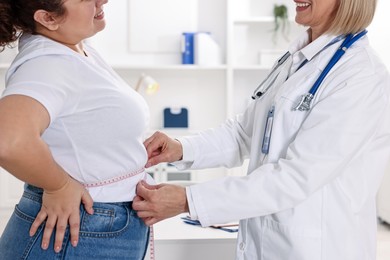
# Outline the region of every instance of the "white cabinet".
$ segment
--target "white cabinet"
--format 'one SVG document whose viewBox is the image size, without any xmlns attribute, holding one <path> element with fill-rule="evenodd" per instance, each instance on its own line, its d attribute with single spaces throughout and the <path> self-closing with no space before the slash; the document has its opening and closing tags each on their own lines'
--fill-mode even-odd
<svg viewBox="0 0 390 260">
<path fill-rule="evenodd" d="M 293 22 L 295 11 L 294 3 L 289 0 L 276 1 L 250 0 L 146 0 L 119 0 L 110 2 L 105 9 L 107 21 L 107 28 L 91 39 L 92 43 L 106 59 L 130 84 L 134 85 L 140 74 L 144 72 L 153 76 L 161 85 L 160 92 L 153 96 L 145 96 L 151 108 L 152 119 L 151 126 L 154 130 L 162 127 L 162 109 L 167 106 L 185 106 L 189 108 L 191 130 L 198 130 L 214 126 L 242 111 L 248 104 L 252 91 L 263 78 L 277 57 L 285 50 L 288 43 L 278 32 L 274 38 L 273 7 L 275 3 L 287 5 L 289 12 L 289 17 L 287 37 L 291 39 L 304 29 Z M 181 34 L 185 31 L 209 31 L 222 50 L 223 64 L 216 66 L 181 65 Z M 168 29 L 158 25 L 169 25 L 170 18 L 176 24 L 183 24 L 182 28 Z M 182 20 L 178 20 L 178 12 L 187 12 L 186 16 L 180 16 Z M 159 9 L 158 15 L 155 11 L 155 7 Z M 136 23 L 141 28 L 134 28 Z M 187 6 L 183 11 L 179 9 Z"/>
</svg>

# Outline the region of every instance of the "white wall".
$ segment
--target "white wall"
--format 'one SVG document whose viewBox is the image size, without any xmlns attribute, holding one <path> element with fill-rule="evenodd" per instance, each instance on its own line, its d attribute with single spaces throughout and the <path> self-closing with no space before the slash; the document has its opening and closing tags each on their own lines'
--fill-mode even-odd
<svg viewBox="0 0 390 260">
<path fill-rule="evenodd" d="M 390 30 L 388 26 L 390 19 L 389 13 L 390 7 L 390 0 L 378 0 L 378 4 L 374 20 L 368 29 L 368 35 L 371 43 L 373 47 L 377 52 L 381 58 L 384 63 L 386 64 L 388 69 L 390 70 L 390 50 L 389 46 L 390 40 Z"/>
</svg>

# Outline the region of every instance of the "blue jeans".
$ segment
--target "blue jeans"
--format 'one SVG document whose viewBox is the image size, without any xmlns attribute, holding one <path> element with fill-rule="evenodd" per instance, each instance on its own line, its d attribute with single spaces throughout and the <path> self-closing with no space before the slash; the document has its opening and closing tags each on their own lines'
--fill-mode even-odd
<svg viewBox="0 0 390 260">
<path fill-rule="evenodd" d="M 62 259 L 81 260 L 92 259 L 96 260 L 101 259 L 116 259 L 139 260 L 144 259 L 148 243 L 149 235 L 149 229 L 137 215 L 133 209 L 131 202 L 112 203 L 94 203 L 94 214 L 90 215 L 84 211 L 83 205 L 80 208 L 80 229 L 79 242 L 76 248 L 70 244 L 70 238 L 69 227 L 67 228 L 62 246 L 62 250 L 58 253 L 54 253 L 54 234 L 52 235 L 49 247 L 46 251 L 41 249 L 41 243 L 44 227 L 44 222 L 33 237 L 29 237 L 29 230 L 33 222 L 41 207 L 42 195 L 42 190 L 30 185 L 26 185 L 22 198 L 16 207 L 0 239 L 0 260 L 28 259 L 34 260 L 57 259 Z"/>
</svg>

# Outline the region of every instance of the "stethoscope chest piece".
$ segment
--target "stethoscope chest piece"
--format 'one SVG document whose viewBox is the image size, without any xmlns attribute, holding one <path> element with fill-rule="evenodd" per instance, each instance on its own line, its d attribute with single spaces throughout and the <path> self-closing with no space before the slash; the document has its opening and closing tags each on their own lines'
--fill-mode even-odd
<svg viewBox="0 0 390 260">
<path fill-rule="evenodd" d="M 309 111 L 310 109 L 311 102 L 314 97 L 312 94 L 308 93 L 306 94 L 301 96 L 301 99 L 297 106 L 293 107 L 293 111 Z"/>
</svg>

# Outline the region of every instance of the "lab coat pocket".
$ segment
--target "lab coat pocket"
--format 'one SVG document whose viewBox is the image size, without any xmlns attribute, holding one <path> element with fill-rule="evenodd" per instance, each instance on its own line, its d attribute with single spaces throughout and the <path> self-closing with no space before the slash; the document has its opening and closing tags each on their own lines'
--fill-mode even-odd
<svg viewBox="0 0 390 260">
<path fill-rule="evenodd" d="M 293 108 L 296 104 L 297 99 L 290 96 L 286 97 L 285 96 L 281 96 L 278 101 L 275 107 L 275 117 L 273 128 L 273 135 L 272 140 L 284 140 L 285 144 L 290 143 L 296 134 L 299 130 L 308 113 L 305 110 L 304 112 L 300 111 L 293 111 L 292 107 Z"/>
<path fill-rule="evenodd" d="M 321 260 L 321 231 L 317 229 L 285 225 L 268 218 L 264 218 L 262 225 L 263 227 L 262 260 Z"/>
<path fill-rule="evenodd" d="M 299 104 L 303 96 L 309 91 L 308 87 L 308 83 L 312 80 L 310 75 L 308 75 L 302 79 L 297 80 L 292 78 L 286 82 L 282 89 L 280 90 L 276 96 L 277 107 L 279 107 L 281 113 L 285 119 L 287 119 L 290 124 L 289 126 L 295 128 L 293 129 L 298 129 L 308 114 L 308 111 L 302 111 L 296 110 L 297 105 Z M 312 100 L 311 105 L 312 107 L 316 100 Z"/>
</svg>

